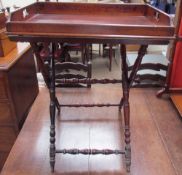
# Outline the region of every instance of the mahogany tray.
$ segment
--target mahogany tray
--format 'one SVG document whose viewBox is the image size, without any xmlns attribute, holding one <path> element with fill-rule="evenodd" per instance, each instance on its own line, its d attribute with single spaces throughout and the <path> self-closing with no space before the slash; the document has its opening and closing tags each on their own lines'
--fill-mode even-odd
<svg viewBox="0 0 182 175">
<path fill-rule="evenodd" d="M 168 40 L 173 38 L 174 32 L 174 27 L 169 16 L 161 11 L 149 5 L 145 4 L 118 4 L 84 3 L 72 3 L 42 2 L 38 2 L 25 7 L 20 9 L 12 13 L 7 25 L 8 36 L 27 36 L 36 37 L 38 36 L 42 38 L 44 37 L 67 38 L 80 38 L 105 39 L 118 39 L 129 38 L 138 40 L 139 39 L 157 39 Z"/>
</svg>

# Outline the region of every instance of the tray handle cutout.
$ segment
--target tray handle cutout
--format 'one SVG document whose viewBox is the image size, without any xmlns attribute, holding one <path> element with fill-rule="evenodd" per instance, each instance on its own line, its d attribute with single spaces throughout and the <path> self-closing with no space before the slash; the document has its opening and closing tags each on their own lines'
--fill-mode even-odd
<svg viewBox="0 0 182 175">
<path fill-rule="evenodd" d="M 23 18 L 27 18 L 25 17 L 29 16 L 29 14 L 27 10 L 28 9 L 24 9 L 22 12 L 23 14 Z"/>
<path fill-rule="evenodd" d="M 160 16 L 159 12 L 155 12 L 154 16 L 155 16 L 156 21 L 159 21 L 160 17 Z"/>
</svg>

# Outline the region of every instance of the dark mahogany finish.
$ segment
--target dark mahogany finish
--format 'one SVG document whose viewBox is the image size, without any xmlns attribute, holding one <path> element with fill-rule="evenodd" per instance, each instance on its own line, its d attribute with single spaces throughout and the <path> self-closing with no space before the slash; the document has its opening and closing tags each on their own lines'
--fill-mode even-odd
<svg viewBox="0 0 182 175">
<path fill-rule="evenodd" d="M 74 155 L 78 154 L 89 155 L 104 154 L 104 155 L 117 154 L 125 154 L 125 153 L 124 151 L 116 150 L 104 149 L 106 150 L 91 149 L 81 149 L 83 150 L 75 149 L 68 149 L 70 150 L 66 149 L 61 149 L 63 150 L 56 150 L 56 153 L 68 154 L 72 154 Z"/>
<path fill-rule="evenodd" d="M 122 80 L 110 80 L 106 79 L 102 80 L 86 79 L 74 79 L 70 80 L 64 79 L 59 81 L 62 83 L 79 83 L 79 82 L 88 84 L 101 83 L 122 83 L 123 91 L 123 97 L 119 104 L 83 104 L 83 107 L 91 107 L 96 106 L 100 107 L 107 106 L 119 106 L 119 110 L 123 105 L 124 113 L 124 118 L 125 150 L 123 151 L 94 150 L 94 152 L 99 154 L 101 153 L 116 154 L 119 152 L 125 154 L 126 165 L 127 171 L 130 171 L 131 159 L 130 132 L 130 117 L 129 94 L 129 90 L 139 68 L 143 57 L 145 55 L 148 44 L 167 44 L 175 38 L 174 33 L 174 27 L 169 16 L 166 14 L 148 5 L 140 4 L 105 4 L 71 3 L 61 3 L 39 2 L 26 7 L 12 13 L 10 20 L 7 24 L 8 35 L 12 40 L 25 41 L 31 42 L 38 57 L 40 57 L 40 52 L 37 46 L 41 42 L 50 43 L 49 46 L 51 51 L 48 55 L 49 60 L 49 70 L 47 78 L 49 82 L 50 102 L 50 118 L 51 122 L 50 129 L 50 163 L 52 171 L 54 171 L 56 153 L 85 154 L 92 154 L 93 150 L 88 149 L 80 150 L 76 149 L 68 150 L 57 150 L 55 142 L 55 115 L 56 109 L 63 105 L 60 106 L 55 94 L 56 82 L 56 77 L 55 66 L 57 49 L 55 44 L 64 42 L 73 43 L 106 43 L 113 44 L 117 43 L 121 44 Z M 128 67 L 126 61 L 126 44 L 141 44 L 136 61 L 133 67 L 132 73 L 128 77 Z M 81 105 L 75 104 L 67 106 L 70 107 L 81 107 Z"/>
<path fill-rule="evenodd" d="M 33 35 L 37 37 L 46 38 L 50 37 L 50 41 L 53 37 L 58 38 L 73 39 L 84 38 L 84 39 L 88 38 L 93 39 L 100 39 L 103 43 L 103 39 L 116 39 L 115 42 L 120 39 L 122 40 L 127 36 L 127 42 L 130 37 L 132 37 L 130 41 L 133 41 L 133 36 L 137 38 L 144 39 L 149 39 L 156 40 L 160 41 L 162 38 L 162 42 L 167 41 L 173 37 L 174 31 L 174 26 L 172 25 L 170 17 L 158 10 L 148 5 L 138 4 L 105 4 L 63 3 L 39 2 L 36 3 L 21 9 L 12 14 L 10 20 L 7 24 L 7 28 L 8 34 L 13 36 L 18 35 L 30 37 Z M 134 44 L 140 42 L 135 40 Z"/>
</svg>

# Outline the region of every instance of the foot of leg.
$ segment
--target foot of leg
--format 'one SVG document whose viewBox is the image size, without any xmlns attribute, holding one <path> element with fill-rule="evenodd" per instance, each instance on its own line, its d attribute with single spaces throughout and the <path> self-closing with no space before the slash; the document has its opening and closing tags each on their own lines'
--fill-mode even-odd
<svg viewBox="0 0 182 175">
<path fill-rule="evenodd" d="M 163 94 L 168 93 L 169 93 L 169 92 L 168 88 L 165 87 L 163 88 L 157 92 L 156 96 L 159 98 L 161 98 Z"/>
<path fill-rule="evenodd" d="M 55 126 L 51 125 L 50 130 L 50 161 L 51 171 L 54 172 L 55 162 L 55 153 L 56 155 L 55 150 Z"/>
<path fill-rule="evenodd" d="M 125 147 L 125 156 L 126 168 L 127 172 L 130 172 L 131 162 L 131 149 L 130 144 L 127 144 Z"/>
</svg>

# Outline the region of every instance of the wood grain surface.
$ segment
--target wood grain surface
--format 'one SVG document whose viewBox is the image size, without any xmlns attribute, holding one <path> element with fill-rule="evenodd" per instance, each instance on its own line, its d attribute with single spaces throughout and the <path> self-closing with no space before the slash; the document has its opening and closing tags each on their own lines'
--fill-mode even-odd
<svg viewBox="0 0 182 175">
<path fill-rule="evenodd" d="M 148 89 L 133 89 L 130 94 L 131 114 L 131 134 L 132 158 L 131 175 L 174 175 L 177 173 L 182 174 L 180 163 L 182 152 L 180 144 L 177 143 L 182 137 L 175 132 L 180 132 L 182 128 L 176 127 L 181 125 L 177 115 L 168 100 L 160 100 L 155 97 L 156 90 Z M 121 132 L 123 124 L 123 115 L 118 113 L 118 109 L 114 107 L 112 108 L 62 108 L 60 116 L 57 116 L 56 123 L 56 146 L 61 149 L 68 148 L 77 148 L 81 149 L 88 148 L 96 148 L 101 149 L 105 148 L 118 149 L 123 149 L 123 132 Z M 47 88 L 42 88 L 34 104 L 22 130 L 14 146 L 2 171 L 1 175 L 41 175 L 52 174 L 49 163 L 49 127 L 50 123 L 49 118 L 49 96 Z M 107 175 L 126 175 L 123 158 L 117 155 L 106 156 L 102 155 L 93 156 L 83 155 L 57 155 L 56 158 L 55 174 L 60 175 L 86 175 L 90 174 Z M 121 90 L 120 86 L 112 86 L 112 94 L 111 92 L 111 86 L 105 87 L 94 86 L 90 89 L 63 89 L 57 91 L 59 99 L 64 103 L 78 103 L 87 101 L 94 102 L 108 101 L 115 102 L 120 100 Z M 169 131 L 166 126 L 173 121 L 172 127 Z"/>
<path fill-rule="evenodd" d="M 174 26 L 172 25 L 170 17 L 166 14 L 156 9 L 149 5 L 141 4 L 115 4 L 83 3 L 61 3 L 41 2 L 37 2 L 12 13 L 9 22 L 7 22 L 7 31 L 10 36 L 14 35 L 29 36 L 41 36 L 46 38 L 56 36 L 60 38 L 66 37 L 73 38 L 79 38 L 106 39 L 110 38 L 115 39 L 122 39 L 124 35 L 128 40 L 132 35 L 132 38 L 138 38 L 143 39 L 147 37 L 155 39 L 160 38 L 165 41 L 173 38 L 174 32 Z"/>
</svg>

